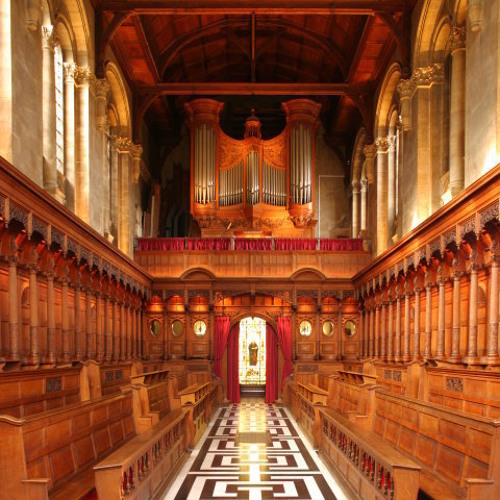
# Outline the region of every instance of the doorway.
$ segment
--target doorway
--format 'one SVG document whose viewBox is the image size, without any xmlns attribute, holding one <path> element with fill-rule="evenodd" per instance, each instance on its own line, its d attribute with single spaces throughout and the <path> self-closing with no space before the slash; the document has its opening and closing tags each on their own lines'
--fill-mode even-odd
<svg viewBox="0 0 500 500">
<path fill-rule="evenodd" d="M 238 373 L 241 395 L 243 397 L 248 397 L 255 396 L 264 397 L 265 393 L 266 379 L 266 321 L 257 317 L 246 317 L 240 321 L 238 341 L 239 349 L 239 368 Z"/>
</svg>

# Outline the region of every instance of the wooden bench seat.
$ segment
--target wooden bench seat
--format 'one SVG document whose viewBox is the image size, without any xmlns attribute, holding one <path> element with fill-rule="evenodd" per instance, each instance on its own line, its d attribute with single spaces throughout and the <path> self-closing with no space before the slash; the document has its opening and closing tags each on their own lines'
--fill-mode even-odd
<svg viewBox="0 0 500 500">
<path fill-rule="evenodd" d="M 360 429 L 357 425 L 330 408 L 319 408 L 321 432 L 321 438 L 319 442 L 320 452 L 349 491 L 351 497 L 362 499 L 368 498 L 398 500 L 416 499 L 419 487 L 420 466 L 403 454 L 396 450 L 382 438 L 369 431 Z"/>
<path fill-rule="evenodd" d="M 104 397 L 98 400 L 81 403 L 20 419 L 3 415 L 0 419 L 0 434 L 2 438 L 2 446 L 0 450 L 0 484 L 2 484 L 4 498 L 15 499 L 45 500 L 52 492 L 63 495 L 66 487 L 70 488 L 76 476 L 85 471 L 99 459 L 135 435 L 135 428 L 132 415 L 132 402 L 130 393 Z"/>
<path fill-rule="evenodd" d="M 107 500 L 120 500 L 125 496 L 132 499 L 139 498 L 153 498 L 164 490 L 185 459 L 186 444 L 184 431 L 189 410 L 179 409 L 174 411 L 149 430 L 138 435 L 100 462 L 94 467 L 96 488 L 98 497 Z"/>
</svg>

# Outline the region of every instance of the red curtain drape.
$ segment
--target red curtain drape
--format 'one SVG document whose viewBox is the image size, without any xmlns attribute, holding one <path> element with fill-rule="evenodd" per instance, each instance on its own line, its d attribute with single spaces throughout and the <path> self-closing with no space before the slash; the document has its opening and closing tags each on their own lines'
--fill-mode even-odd
<svg viewBox="0 0 500 500">
<path fill-rule="evenodd" d="M 230 318 L 226 316 L 216 316 L 215 320 L 214 333 L 214 374 L 221 378 L 222 370 L 222 359 L 227 343 L 229 333 L 230 329 Z"/>
<path fill-rule="evenodd" d="M 266 380 L 265 403 L 274 403 L 278 398 L 278 338 L 276 333 L 272 326 L 268 323 L 266 323 Z"/>
<path fill-rule="evenodd" d="M 227 396 L 229 401 L 233 403 L 240 403 L 239 365 L 239 323 L 236 323 L 230 330 L 228 341 L 227 364 Z"/>
<path fill-rule="evenodd" d="M 272 250 L 272 239 L 254 238 L 236 238 L 234 241 L 234 250 Z"/>
<path fill-rule="evenodd" d="M 184 238 L 142 238 L 138 240 L 138 249 L 141 251 L 165 251 L 180 250 L 184 250 Z"/>
<path fill-rule="evenodd" d="M 291 321 L 289 317 L 278 316 L 277 321 L 277 332 L 278 336 L 284 359 L 282 375 L 282 379 L 281 388 L 283 388 L 285 380 L 292 372 L 292 344 Z"/>
<path fill-rule="evenodd" d="M 333 251 L 363 251 L 363 239 L 320 239 L 320 250 Z"/>
<path fill-rule="evenodd" d="M 304 238 L 274 238 L 274 246 L 275 250 L 316 250 L 318 243 L 316 239 Z"/>
<path fill-rule="evenodd" d="M 231 242 L 230 238 L 186 238 L 186 250 L 230 250 Z"/>
</svg>

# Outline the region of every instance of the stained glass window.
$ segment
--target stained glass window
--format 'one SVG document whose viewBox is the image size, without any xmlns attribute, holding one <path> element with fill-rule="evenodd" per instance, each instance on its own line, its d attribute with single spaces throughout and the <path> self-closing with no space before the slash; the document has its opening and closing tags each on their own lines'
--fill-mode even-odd
<svg viewBox="0 0 500 500">
<path fill-rule="evenodd" d="M 262 385 L 266 383 L 266 323 L 264 319 L 247 317 L 240 322 L 239 343 L 239 380 L 241 385 Z"/>
</svg>

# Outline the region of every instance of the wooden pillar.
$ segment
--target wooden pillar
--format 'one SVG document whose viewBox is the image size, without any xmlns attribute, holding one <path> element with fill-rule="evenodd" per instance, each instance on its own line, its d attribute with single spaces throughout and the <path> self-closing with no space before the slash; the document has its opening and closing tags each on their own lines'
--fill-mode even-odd
<svg viewBox="0 0 500 500">
<path fill-rule="evenodd" d="M 47 283 L 47 354 L 44 360 L 45 363 L 52 364 L 56 362 L 56 358 L 55 315 L 54 286 L 54 273 L 50 271 L 46 273 Z"/>
<path fill-rule="evenodd" d="M 415 286 L 415 295 L 414 318 L 414 334 L 413 345 L 412 360 L 418 360 L 421 358 L 420 351 L 420 293 L 421 289 Z"/>
<path fill-rule="evenodd" d="M 119 356 L 120 361 L 126 361 L 126 332 L 127 326 L 125 320 L 125 303 L 123 297 L 120 307 L 120 326 L 119 330 L 120 348 L 120 358 Z"/>
<path fill-rule="evenodd" d="M 378 359 L 379 357 L 379 351 L 380 329 L 380 304 L 376 304 L 375 307 L 375 314 L 374 343 L 374 357 Z"/>
<path fill-rule="evenodd" d="M 103 359 L 103 336 L 102 313 L 102 296 L 99 292 L 96 295 L 96 358 L 100 363 Z"/>
<path fill-rule="evenodd" d="M 19 306 L 17 275 L 17 256 L 9 256 L 8 286 L 9 312 L 9 338 L 8 359 L 11 361 L 18 361 L 20 356 L 19 349 Z"/>
<path fill-rule="evenodd" d="M 390 298 L 388 306 L 388 327 L 387 350 L 387 362 L 393 362 L 394 360 L 393 347 L 394 349 L 394 332 L 393 328 L 394 324 L 394 302 L 393 298 Z"/>
<path fill-rule="evenodd" d="M 469 302 L 469 313 L 468 336 L 468 343 L 467 354 L 464 358 L 464 363 L 469 364 L 477 364 L 478 360 L 477 339 L 478 308 L 477 302 L 478 296 L 478 276 L 479 266 L 474 260 L 470 267 L 470 279 Z"/>
<path fill-rule="evenodd" d="M 396 317 L 395 340 L 395 344 L 394 361 L 397 363 L 401 361 L 401 297 L 398 290 L 396 293 Z"/>
<path fill-rule="evenodd" d="M 499 346 L 498 336 L 499 330 L 499 268 L 500 256 L 498 250 L 498 245 L 495 241 L 491 249 L 492 253 L 490 261 L 491 262 L 490 275 L 489 321 L 487 339 L 487 344 L 486 355 L 482 361 L 489 365 L 500 365 Z"/>
<path fill-rule="evenodd" d="M 82 339 L 81 310 L 80 308 L 81 304 L 81 290 L 80 283 L 75 283 L 74 302 L 74 337 L 75 341 L 74 358 L 76 360 L 80 360 L 82 356 Z"/>
<path fill-rule="evenodd" d="M 120 336 L 119 313 L 119 309 L 118 300 L 116 297 L 113 301 L 113 357 L 113 361 L 118 362 L 120 359 Z"/>
<path fill-rule="evenodd" d="M 65 276 L 61 280 L 61 292 L 62 336 L 62 360 L 64 364 L 70 362 L 71 356 L 71 339 L 70 341 L 71 332 L 69 328 L 69 281 Z"/>
<path fill-rule="evenodd" d="M 445 355 L 445 289 L 446 281 L 443 275 L 443 270 L 441 266 L 438 272 L 438 329 L 437 348 L 436 355 L 436 359 L 444 359 Z"/>
<path fill-rule="evenodd" d="M 369 334 L 369 356 L 371 359 L 374 355 L 374 305 L 372 302 L 372 306 L 370 310 L 369 319 L 370 323 Z"/>
<path fill-rule="evenodd" d="M 38 286 L 37 275 L 38 267 L 35 263 L 29 266 L 29 307 L 30 319 L 29 317 L 30 325 L 30 352 L 26 364 L 34 366 L 38 365 L 40 363 L 39 342 L 39 331 L 38 308 L 39 304 L 38 295 Z"/>
<path fill-rule="evenodd" d="M 86 352 L 86 359 L 94 359 L 95 357 L 93 333 L 92 308 L 92 298 L 91 289 L 90 287 L 86 289 Z"/>
<path fill-rule="evenodd" d="M 411 359 L 410 356 L 410 292 L 406 290 L 405 297 L 405 312 L 404 327 L 403 350 L 403 361 L 407 362 Z"/>
<path fill-rule="evenodd" d="M 424 355 L 424 359 L 428 359 L 432 356 L 431 352 L 432 332 L 432 287 L 430 283 L 427 283 L 425 288 L 426 290 L 426 300 L 425 323 L 425 340 Z"/>
<path fill-rule="evenodd" d="M 461 273 L 456 271 L 453 277 L 453 298 L 452 337 L 450 361 L 458 362 L 461 361 L 460 354 L 460 309 L 461 305 L 460 294 L 460 289 Z"/>
<path fill-rule="evenodd" d="M 381 319 L 380 342 L 380 359 L 386 362 L 386 338 L 387 328 L 386 302 L 381 302 Z"/>
<path fill-rule="evenodd" d="M 104 323 L 105 345 L 105 349 L 104 362 L 110 362 L 112 358 L 113 340 L 113 326 L 111 314 L 111 300 L 109 296 L 106 296 L 104 310 Z"/>
</svg>

